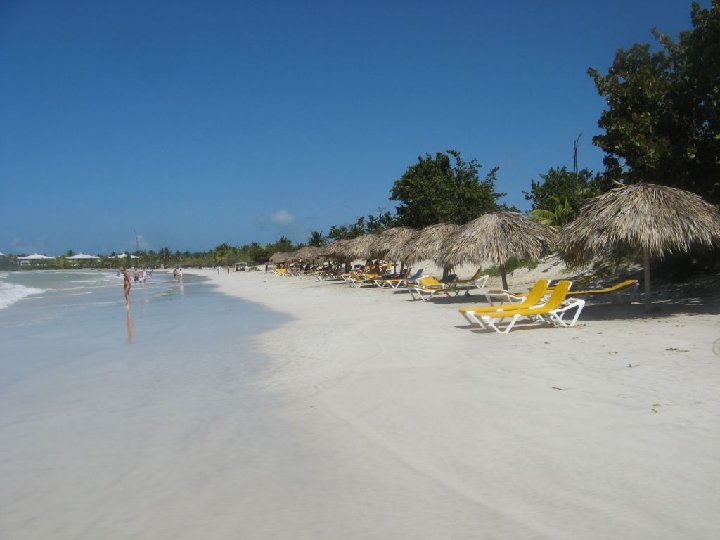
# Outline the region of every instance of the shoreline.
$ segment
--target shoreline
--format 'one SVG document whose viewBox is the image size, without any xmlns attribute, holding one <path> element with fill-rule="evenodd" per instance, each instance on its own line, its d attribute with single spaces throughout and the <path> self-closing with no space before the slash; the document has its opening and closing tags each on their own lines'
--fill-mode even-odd
<svg viewBox="0 0 720 540">
<path fill-rule="evenodd" d="M 356 500 L 372 493 L 376 501 L 398 510 L 377 525 L 377 531 L 427 538 L 431 529 L 447 538 L 464 538 L 468 534 L 541 538 L 713 538 L 719 536 L 720 478 L 720 404 L 715 389 L 720 381 L 720 358 L 712 352 L 713 342 L 720 337 L 718 314 L 674 314 L 648 319 L 631 316 L 637 306 L 622 305 L 584 312 L 577 329 L 535 328 L 498 335 L 469 330 L 454 304 L 411 302 L 395 291 L 358 289 L 310 278 L 282 278 L 259 272 L 217 273 L 211 270 L 188 270 L 209 278 L 221 291 L 293 317 L 285 325 L 257 336 L 257 346 L 274 361 L 260 385 L 293 403 L 285 411 L 290 421 L 316 440 L 331 440 L 341 451 L 329 476 L 343 478 L 343 468 L 366 471 L 370 479 L 363 490 L 338 481 L 335 496 Z M 412 486 L 422 504 L 408 505 L 402 493 Z M 420 515 L 420 509 L 443 508 L 442 515 Z M 362 442 L 362 454 L 347 446 L 349 441 Z"/>
</svg>

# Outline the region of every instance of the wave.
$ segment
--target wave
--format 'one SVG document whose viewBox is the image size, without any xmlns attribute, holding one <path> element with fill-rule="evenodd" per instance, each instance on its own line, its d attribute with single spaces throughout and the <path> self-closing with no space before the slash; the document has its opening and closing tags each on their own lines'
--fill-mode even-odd
<svg viewBox="0 0 720 540">
<path fill-rule="evenodd" d="M 0 282 L 0 309 L 4 309 L 17 302 L 29 296 L 34 295 L 41 294 L 46 291 L 43 289 L 27 287 L 17 284 L 4 282 Z"/>
</svg>

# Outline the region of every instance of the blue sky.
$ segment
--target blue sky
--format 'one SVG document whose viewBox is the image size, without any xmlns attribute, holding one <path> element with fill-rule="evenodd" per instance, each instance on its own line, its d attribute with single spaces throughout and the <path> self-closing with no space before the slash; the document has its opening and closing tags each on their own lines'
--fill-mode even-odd
<svg viewBox="0 0 720 540">
<path fill-rule="evenodd" d="M 617 49 L 652 40 L 652 26 L 673 36 L 690 26 L 690 0 L 516 1 L 209 1 L 0 0 L 0 252 L 13 253 L 118 252 L 135 248 L 136 234 L 141 248 L 204 251 L 222 243 L 272 242 L 284 235 L 299 243 L 313 231 L 353 222 L 357 217 L 395 208 L 388 199 L 391 186 L 421 154 L 456 149 L 484 165 L 481 173 L 499 165 L 497 189 L 508 194 L 503 202 L 528 209 L 521 192 L 550 167 L 572 166 L 572 141 L 581 133 L 580 166 L 601 171 L 603 154 L 591 144 L 604 105 L 586 71 L 591 66 L 606 71 Z"/>
</svg>

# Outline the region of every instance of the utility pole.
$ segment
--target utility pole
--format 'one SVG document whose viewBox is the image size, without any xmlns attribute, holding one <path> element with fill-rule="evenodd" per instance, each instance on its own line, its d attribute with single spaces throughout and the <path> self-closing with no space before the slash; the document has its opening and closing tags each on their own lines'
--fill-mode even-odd
<svg viewBox="0 0 720 540">
<path fill-rule="evenodd" d="M 578 173 L 578 164 L 580 140 L 582 136 L 582 133 L 580 133 L 573 143 L 573 171 L 576 176 Z"/>
</svg>

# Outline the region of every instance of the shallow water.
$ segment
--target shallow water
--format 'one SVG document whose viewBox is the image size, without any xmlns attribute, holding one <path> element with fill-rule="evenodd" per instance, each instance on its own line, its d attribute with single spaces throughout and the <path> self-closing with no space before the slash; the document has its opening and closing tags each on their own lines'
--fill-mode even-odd
<svg viewBox="0 0 720 540">
<path fill-rule="evenodd" d="M 168 523 L 167 515 L 183 514 L 186 505 L 193 505 L 197 490 L 206 489 L 222 500 L 229 488 L 224 471 L 217 468 L 231 457 L 234 473 L 244 477 L 245 454 L 264 455 L 271 451 L 273 437 L 246 442 L 248 432 L 287 433 L 288 427 L 275 417 L 278 402 L 257 387 L 268 360 L 255 351 L 250 341 L 258 332 L 281 325 L 283 318 L 256 305 L 217 293 L 205 279 L 187 275 L 181 284 L 165 273 L 156 273 L 147 284 L 133 284 L 130 310 L 124 307 L 122 280 L 111 272 L 10 272 L 0 276 L 7 290 L 25 288 L 33 291 L 0 310 L 0 478 L 0 538 L 182 538 L 177 527 L 197 525 L 197 516 L 179 519 L 175 525 Z"/>
<path fill-rule="evenodd" d="M 167 273 L 157 272 L 145 283 L 133 283 L 130 309 L 125 309 L 121 278 L 114 272 L 84 271 L 38 271 L 34 272 L 11 272 L 0 275 L 0 284 L 15 291 L 15 295 L 22 297 L 0 311 L 0 341 L 3 353 L 0 362 L 0 390 L 25 373 L 62 368 L 65 362 L 82 362 L 87 367 L 95 362 L 102 364 L 161 353 L 165 355 L 199 356 L 212 349 L 215 355 L 229 350 L 238 364 L 249 368 L 258 364 L 257 354 L 248 350 L 247 341 L 254 335 L 281 322 L 281 317 L 258 306 L 219 294 L 204 278 L 188 275 L 180 283 Z"/>
</svg>

